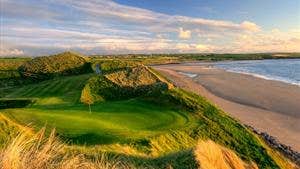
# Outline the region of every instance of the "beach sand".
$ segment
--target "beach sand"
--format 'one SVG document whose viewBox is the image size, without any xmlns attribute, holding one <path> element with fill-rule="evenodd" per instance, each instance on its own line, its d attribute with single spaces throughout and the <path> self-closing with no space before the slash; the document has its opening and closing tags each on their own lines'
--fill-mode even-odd
<svg viewBox="0 0 300 169">
<path fill-rule="evenodd" d="M 221 69 L 211 68 L 205 65 L 185 64 L 172 64 L 168 65 L 152 66 L 173 82 L 177 86 L 196 93 L 206 98 L 229 114 L 243 123 L 251 126 L 262 132 L 266 132 L 275 137 L 282 143 L 290 146 L 296 151 L 300 152 L 300 87 L 277 81 L 268 80 L 244 74 L 228 72 Z M 191 73 L 190 77 L 186 73 Z"/>
</svg>

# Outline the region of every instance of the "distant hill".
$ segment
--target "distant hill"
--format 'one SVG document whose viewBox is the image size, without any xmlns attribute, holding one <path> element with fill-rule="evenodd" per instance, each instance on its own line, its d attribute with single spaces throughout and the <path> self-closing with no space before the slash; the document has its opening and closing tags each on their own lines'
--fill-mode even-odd
<svg viewBox="0 0 300 169">
<path fill-rule="evenodd" d="M 52 77 L 59 76 L 73 75 L 91 72 L 92 70 L 90 65 L 83 56 L 72 52 L 66 52 L 55 55 L 39 57 L 38 57 L 26 62 L 19 67 L 18 69 L 22 77 L 40 80 L 54 78 Z"/>
</svg>

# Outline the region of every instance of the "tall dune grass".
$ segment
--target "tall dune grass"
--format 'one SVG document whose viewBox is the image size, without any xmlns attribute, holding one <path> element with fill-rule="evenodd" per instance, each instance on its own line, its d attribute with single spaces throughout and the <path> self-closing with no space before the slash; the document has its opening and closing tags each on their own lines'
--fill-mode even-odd
<svg viewBox="0 0 300 169">
<path fill-rule="evenodd" d="M 87 159 L 83 153 L 70 153 L 70 151 L 66 151 L 65 144 L 60 141 L 55 135 L 55 131 L 52 131 L 49 136 L 45 137 L 45 128 L 44 128 L 35 134 L 29 134 L 25 132 L 21 132 L 0 151 L 0 168 L 3 169 L 127 169 L 136 168 L 132 165 L 129 164 L 130 160 L 116 157 L 114 158 L 108 158 L 108 156 L 104 154 L 99 155 L 93 159 Z M 230 150 L 220 146 L 211 141 L 200 141 L 197 146 L 194 153 L 197 161 L 201 169 L 257 169 L 256 164 L 248 164 L 244 162 L 234 153 Z M 155 164 L 144 164 L 138 168 L 158 168 Z M 165 143 L 159 142 L 167 145 L 167 139 Z M 187 142 L 181 144 L 186 144 L 190 141 Z M 177 147 L 179 151 L 181 148 Z M 193 160 L 192 156 L 190 160 Z"/>
<path fill-rule="evenodd" d="M 64 144 L 58 140 L 55 136 L 55 132 L 53 130 L 47 139 L 45 136 L 45 129 L 43 129 L 33 136 L 29 136 L 25 133 L 21 133 L 6 146 L 5 148 L 0 151 L 0 168 L 3 169 L 127 169 L 132 168 L 127 164 L 117 159 L 108 159 L 106 155 L 102 155 L 98 158 L 94 160 L 89 160 L 85 158 L 83 154 L 75 155 L 69 154 L 64 151 Z"/>
<path fill-rule="evenodd" d="M 232 151 L 219 145 L 218 145 L 212 141 L 200 141 L 197 145 L 194 153 L 195 153 L 196 160 L 198 163 L 200 167 L 200 169 L 258 169 L 258 168 L 255 163 L 252 163 L 248 164 L 244 162 Z"/>
</svg>

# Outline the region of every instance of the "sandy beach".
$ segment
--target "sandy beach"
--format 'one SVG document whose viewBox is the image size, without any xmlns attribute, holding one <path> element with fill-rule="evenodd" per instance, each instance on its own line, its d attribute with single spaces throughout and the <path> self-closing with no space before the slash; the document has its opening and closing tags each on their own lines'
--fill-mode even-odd
<svg viewBox="0 0 300 169">
<path fill-rule="evenodd" d="M 243 123 L 251 126 L 261 131 L 266 132 L 275 137 L 282 143 L 290 146 L 299 153 L 300 151 L 300 87 L 277 81 L 268 80 L 244 74 L 228 72 L 221 69 L 212 68 L 206 65 L 184 64 L 172 64 L 168 65 L 152 66 L 169 79 L 177 86 L 196 93 L 202 95 L 222 109 L 233 117 L 239 120 Z"/>
</svg>

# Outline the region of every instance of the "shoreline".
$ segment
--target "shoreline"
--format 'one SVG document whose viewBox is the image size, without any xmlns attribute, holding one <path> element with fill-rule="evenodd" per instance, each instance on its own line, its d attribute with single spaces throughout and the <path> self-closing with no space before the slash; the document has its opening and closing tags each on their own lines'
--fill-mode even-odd
<svg viewBox="0 0 300 169">
<path fill-rule="evenodd" d="M 222 61 L 204 62 L 200 61 L 192 62 L 185 62 L 181 63 L 181 65 L 192 66 L 203 66 L 203 68 L 208 68 L 217 69 L 232 73 L 235 73 L 249 75 L 254 77 L 263 79 L 268 80 L 280 82 L 286 83 L 288 85 L 294 85 L 300 87 L 300 82 L 295 82 L 291 80 L 285 79 L 283 79 L 279 77 L 274 77 L 266 75 L 262 75 L 262 74 L 248 72 L 238 71 L 231 70 L 219 67 L 216 66 L 215 63 L 222 62 L 226 63 L 227 62 L 231 62 L 248 61 L 252 61 L 271 60 L 285 60 L 290 58 L 286 58 L 284 59 L 270 59 L 252 60 L 226 60 Z M 300 59 L 300 58 L 292 58 L 295 59 Z M 169 64 L 165 64 L 166 66 Z M 156 65 L 159 66 L 161 65 Z M 186 73 L 185 71 L 184 73 Z"/>
<path fill-rule="evenodd" d="M 273 78 L 258 74 L 253 73 L 249 73 L 245 72 L 234 71 L 223 69 L 221 70 L 223 70 L 227 72 L 242 74 L 248 75 L 252 76 L 256 78 L 260 78 L 266 80 L 274 81 L 278 82 L 285 83 L 288 85 L 293 85 L 299 87 L 300 87 L 300 83 L 297 83 L 284 80 L 281 80 Z M 222 68 L 215 68 L 217 69 L 221 69 Z"/>
<path fill-rule="evenodd" d="M 222 109 L 230 115 L 243 123 L 243 124 L 252 126 L 262 132 L 266 132 L 275 137 L 282 143 L 290 146 L 299 153 L 300 149 L 300 125 L 300 104 L 300 90 L 299 86 L 288 84 L 284 82 L 264 79 L 250 75 L 230 72 L 217 68 L 211 68 L 207 69 L 207 66 L 179 64 L 175 65 L 162 65 L 153 67 L 169 79 L 177 86 L 201 95 Z M 197 77 L 190 77 L 179 72 L 197 74 Z"/>
</svg>

